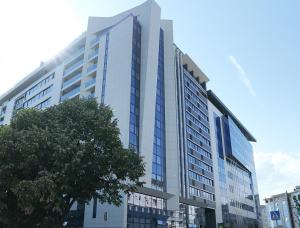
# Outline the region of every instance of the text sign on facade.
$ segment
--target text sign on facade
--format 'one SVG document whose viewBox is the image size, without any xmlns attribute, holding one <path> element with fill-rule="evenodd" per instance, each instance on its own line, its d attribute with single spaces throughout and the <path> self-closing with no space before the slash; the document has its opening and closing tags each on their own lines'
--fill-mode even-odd
<svg viewBox="0 0 300 228">
<path fill-rule="evenodd" d="M 279 211 L 272 211 L 270 212 L 271 216 L 271 220 L 280 220 L 280 215 Z"/>
</svg>

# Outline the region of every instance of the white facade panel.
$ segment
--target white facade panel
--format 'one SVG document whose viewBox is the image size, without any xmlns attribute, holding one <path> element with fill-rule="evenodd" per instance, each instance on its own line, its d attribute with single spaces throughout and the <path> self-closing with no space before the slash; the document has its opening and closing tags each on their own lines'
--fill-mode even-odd
<svg viewBox="0 0 300 228">
<path fill-rule="evenodd" d="M 222 116 L 222 113 L 209 101 L 208 100 L 208 105 L 210 124 L 211 146 L 212 150 L 213 165 L 215 185 L 215 189 L 216 195 L 215 193 L 216 201 L 216 211 L 215 209 L 216 217 L 216 223 L 221 223 L 223 222 L 222 209 L 222 201 L 220 195 L 220 187 L 218 167 L 218 156 L 216 138 L 217 140 L 216 131 L 216 130 L 214 122 L 215 117 L 214 114 L 219 115 L 217 116 Z"/>
<path fill-rule="evenodd" d="M 129 125 L 131 82 L 131 77 L 132 47 L 133 25 L 133 17 L 129 17 L 123 21 L 115 27 L 110 30 L 109 35 L 108 55 L 106 83 L 104 103 L 108 105 L 113 108 L 114 115 L 118 120 L 118 126 L 120 130 L 121 136 L 120 136 L 124 146 L 128 148 L 129 142 Z"/>
<path fill-rule="evenodd" d="M 164 32 L 164 69 L 165 91 L 165 117 L 166 139 L 166 169 L 167 191 L 174 196 L 167 201 L 168 209 L 179 211 L 179 159 L 178 136 L 178 126 L 177 105 L 175 97 L 176 97 L 176 83 L 175 72 L 174 59 L 173 36 L 173 26 L 172 21 L 166 20 L 161 20 L 161 27 Z"/>
</svg>

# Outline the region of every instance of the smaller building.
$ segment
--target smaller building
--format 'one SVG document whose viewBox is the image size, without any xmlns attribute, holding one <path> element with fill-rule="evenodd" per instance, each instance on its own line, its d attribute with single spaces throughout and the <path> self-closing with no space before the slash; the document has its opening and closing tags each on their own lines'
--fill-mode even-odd
<svg viewBox="0 0 300 228">
<path fill-rule="evenodd" d="M 290 228 L 300 228 L 300 186 L 297 186 L 294 191 L 289 193 L 287 192 L 275 195 L 264 199 L 266 204 L 266 211 L 268 222 L 271 225 L 268 227 L 275 228 L 279 227 Z"/>
<path fill-rule="evenodd" d="M 260 205 L 260 222 L 261 228 L 271 228 L 271 224 L 269 218 L 269 213 L 266 205 Z"/>
</svg>

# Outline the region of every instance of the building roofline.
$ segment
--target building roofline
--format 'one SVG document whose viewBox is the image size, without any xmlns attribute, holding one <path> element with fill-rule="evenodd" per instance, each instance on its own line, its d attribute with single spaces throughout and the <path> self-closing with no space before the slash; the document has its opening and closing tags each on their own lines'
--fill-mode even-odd
<svg viewBox="0 0 300 228">
<path fill-rule="evenodd" d="M 264 200 L 267 200 L 275 198 L 282 196 L 289 195 L 293 195 L 291 194 L 298 193 L 300 191 L 300 187 L 298 186 L 296 186 L 293 191 L 289 192 L 287 189 L 286 192 L 279 193 L 274 195 L 272 195 L 269 197 L 265 197 Z"/>
<path fill-rule="evenodd" d="M 182 54 L 182 65 L 186 65 L 187 68 L 186 69 L 187 71 L 192 72 L 194 78 L 198 80 L 201 83 L 207 83 L 209 80 L 208 76 L 203 72 L 200 68 L 188 54 L 183 52 L 177 45 L 176 43 L 173 43 L 175 50 L 179 50 Z"/>
<path fill-rule="evenodd" d="M 202 82 L 206 83 L 210 80 L 209 79 L 198 66 L 192 59 L 188 54 L 183 54 L 182 63 L 182 64 L 187 66 L 187 70 L 190 72 L 193 72 L 193 76 L 199 80 L 201 84 Z"/>
<path fill-rule="evenodd" d="M 228 115 L 234 122 L 245 136 L 246 137 L 248 141 L 254 142 L 258 142 L 257 141 L 254 137 L 243 125 L 235 116 L 225 105 L 215 94 L 212 90 L 208 90 L 207 93 L 209 101 L 211 101 L 224 115 Z"/>
</svg>

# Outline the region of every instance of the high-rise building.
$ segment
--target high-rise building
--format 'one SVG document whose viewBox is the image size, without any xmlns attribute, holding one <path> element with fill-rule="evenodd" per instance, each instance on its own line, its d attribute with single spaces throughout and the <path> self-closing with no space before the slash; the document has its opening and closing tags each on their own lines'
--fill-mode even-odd
<svg viewBox="0 0 300 228">
<path fill-rule="evenodd" d="M 259 201 L 257 185 L 252 146 L 250 142 L 257 142 L 251 134 L 234 115 L 212 91 L 208 91 L 210 127 L 211 131 L 212 151 L 214 163 L 214 175 L 216 194 L 216 217 L 217 223 L 226 227 L 258 227 Z"/>
<path fill-rule="evenodd" d="M 149 0 L 143 4 L 115 16 L 107 18 L 99 17 L 89 17 L 87 30 L 54 58 L 44 63 L 6 93 L 0 97 L 0 124 L 8 124 L 16 111 L 26 108 L 44 109 L 69 99 L 78 98 L 95 98 L 98 102 L 110 105 L 118 122 L 124 147 L 132 147 L 144 158 L 145 166 L 144 186 L 128 196 L 124 195 L 121 207 L 105 204 L 101 204 L 94 200 L 84 206 L 74 205 L 71 212 L 77 219 L 69 220 L 69 226 L 100 227 L 216 227 L 217 223 L 224 224 L 231 219 L 237 221 L 241 218 L 256 222 L 256 208 L 255 197 L 257 192 L 251 144 L 247 141 L 256 141 L 228 110 L 212 101 L 212 94 L 207 92 L 206 85 L 209 79 L 189 56 L 181 51 L 173 42 L 173 30 L 172 21 L 161 19 L 161 9 L 153 0 Z M 216 155 L 215 143 L 216 115 L 219 119 L 219 124 L 224 123 L 224 136 L 223 166 L 223 170 L 218 165 L 219 159 Z M 216 173 L 222 171 L 228 181 L 221 186 L 226 192 L 219 191 L 222 181 Z M 239 195 L 230 192 L 231 187 L 241 189 Z M 223 209 L 217 201 L 227 199 Z M 231 151 L 225 145 L 230 145 Z"/>
<path fill-rule="evenodd" d="M 292 228 L 300 228 L 300 186 L 296 186 L 294 191 L 274 195 L 264 199 L 265 203 L 267 218 L 271 228 L 277 228 L 281 227 Z"/>
</svg>

